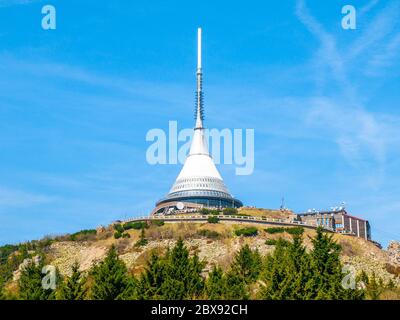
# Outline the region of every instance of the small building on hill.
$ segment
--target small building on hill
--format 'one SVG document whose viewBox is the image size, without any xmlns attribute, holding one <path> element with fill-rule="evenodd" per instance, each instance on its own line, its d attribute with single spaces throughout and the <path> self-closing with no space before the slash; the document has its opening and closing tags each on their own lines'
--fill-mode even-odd
<svg viewBox="0 0 400 320">
<path fill-rule="evenodd" d="M 331 228 L 340 233 L 348 234 L 363 238 L 367 240 L 371 240 L 371 230 L 370 225 L 368 221 L 348 214 L 344 208 L 328 211 L 310 211 L 303 213 L 297 214 L 297 220 L 307 223 L 312 224 L 319 226 L 323 226 Z"/>
</svg>

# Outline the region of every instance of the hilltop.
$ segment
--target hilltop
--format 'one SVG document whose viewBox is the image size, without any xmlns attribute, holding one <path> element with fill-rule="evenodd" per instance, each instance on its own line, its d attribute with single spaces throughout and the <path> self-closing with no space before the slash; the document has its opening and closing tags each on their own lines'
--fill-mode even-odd
<svg viewBox="0 0 400 320">
<path fill-rule="evenodd" d="M 75 260 L 79 263 L 81 271 L 86 272 L 95 264 L 104 258 L 109 248 L 114 245 L 120 258 L 124 261 L 130 273 L 137 276 L 143 271 L 152 252 L 165 253 L 168 249 L 173 247 L 178 239 L 182 238 L 191 254 L 197 253 L 200 259 L 206 262 L 202 274 L 207 275 L 213 265 L 219 265 L 223 270 L 227 270 L 232 261 L 235 254 L 246 244 L 259 251 L 262 256 L 268 255 L 274 251 L 276 240 L 281 239 L 291 241 L 290 227 L 282 227 L 263 225 L 256 225 L 249 222 L 223 222 L 218 223 L 198 222 L 168 222 L 163 223 L 149 222 L 144 230 L 147 243 L 141 246 L 136 245 L 141 235 L 141 229 L 129 228 L 121 233 L 119 239 L 115 238 L 117 226 L 113 224 L 93 230 L 86 230 L 70 235 L 65 235 L 30 243 L 28 253 L 30 258 L 41 253 L 45 258 L 46 264 L 55 265 L 63 276 L 70 276 L 71 268 Z M 343 263 L 354 267 L 357 272 L 365 271 L 369 276 L 374 275 L 384 283 L 394 283 L 396 287 L 400 287 L 400 243 L 393 242 L 387 250 L 380 249 L 373 243 L 360 238 L 338 234 L 333 234 L 334 239 L 342 248 L 340 259 Z M 239 214 L 254 215 L 267 215 L 273 218 L 283 218 L 288 219 L 293 213 L 289 211 L 273 210 L 254 208 L 242 208 Z M 7 280 L 7 288 L 12 291 L 15 287 L 20 274 L 21 264 L 14 266 L 12 277 Z M 305 228 L 302 237 L 307 251 L 312 249 L 311 238 L 315 236 L 316 230 Z M 238 235 L 237 229 L 250 228 L 257 233 L 250 236 Z M 19 249 L 17 248 L 8 257 L 20 255 Z"/>
</svg>

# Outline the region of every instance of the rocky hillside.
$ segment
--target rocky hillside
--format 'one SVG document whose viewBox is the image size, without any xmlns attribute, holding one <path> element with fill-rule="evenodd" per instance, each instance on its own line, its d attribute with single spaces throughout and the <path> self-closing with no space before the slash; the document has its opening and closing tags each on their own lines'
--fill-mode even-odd
<svg viewBox="0 0 400 320">
<path fill-rule="evenodd" d="M 113 227 L 100 228 L 96 235 L 92 235 L 86 239 L 71 241 L 61 240 L 55 241 L 45 249 L 47 262 L 58 267 L 62 274 L 68 275 L 74 262 L 78 261 L 82 271 L 86 271 L 95 263 L 103 258 L 111 245 L 115 245 L 120 256 L 134 274 L 141 272 L 152 250 L 164 251 L 173 246 L 178 238 L 182 237 L 191 252 L 197 252 L 200 258 L 207 262 L 204 272 L 208 271 L 213 264 L 217 264 L 225 268 L 230 264 L 233 256 L 244 244 L 248 243 L 252 249 L 257 248 L 263 256 L 274 250 L 274 245 L 266 244 L 266 239 L 273 239 L 284 238 L 290 241 L 291 237 L 289 233 L 269 234 L 263 230 L 268 226 L 255 226 L 258 230 L 258 235 L 253 237 L 236 236 L 234 232 L 237 229 L 250 226 L 255 227 L 250 223 L 221 223 L 217 224 L 201 223 L 167 223 L 162 226 L 151 225 L 146 231 L 147 245 L 139 247 L 135 246 L 140 234 L 140 230 L 128 230 L 129 238 L 113 239 Z M 373 273 L 387 283 L 391 280 L 400 286 L 400 243 L 392 242 L 387 250 L 380 249 L 371 243 L 359 238 L 335 234 L 334 238 L 342 247 L 342 262 L 354 266 L 357 271 L 364 270 L 369 274 Z M 312 248 L 310 238 L 314 235 L 315 231 L 307 229 L 303 235 L 304 242 L 308 248 Z M 16 271 L 14 279 L 18 276 Z"/>
<path fill-rule="evenodd" d="M 225 270 L 230 264 L 235 253 L 245 244 L 249 244 L 251 248 L 258 249 L 263 256 L 275 250 L 273 241 L 282 238 L 291 241 L 291 235 L 287 232 L 269 233 L 264 230 L 270 226 L 264 225 L 255 225 L 250 223 L 226 222 L 220 223 L 194 222 L 169 222 L 162 225 L 151 222 L 145 232 L 145 236 L 148 242 L 143 246 L 136 246 L 141 230 L 130 229 L 124 232 L 124 236 L 118 239 L 114 237 L 115 229 L 112 225 L 99 228 L 94 232 L 88 232 L 78 233 L 74 236 L 68 235 L 57 237 L 49 241 L 42 249 L 47 263 L 56 266 L 62 275 L 69 275 L 74 261 L 79 262 L 81 271 L 87 271 L 97 262 L 104 258 L 108 249 L 114 244 L 121 259 L 125 262 L 132 274 L 138 274 L 142 272 L 152 251 L 163 252 L 175 245 L 178 238 L 184 239 L 187 246 L 192 253 L 197 252 L 201 260 L 206 261 L 206 266 L 203 272 L 207 274 L 213 264 L 218 264 Z M 393 282 L 396 286 L 400 286 L 400 242 L 392 242 L 386 250 L 380 249 L 372 243 L 359 238 L 337 234 L 333 237 L 342 247 L 341 260 L 346 264 L 354 267 L 357 272 L 364 270 L 369 276 L 373 274 L 385 283 Z M 249 237 L 239 236 L 234 231 L 246 227 L 253 227 L 257 229 L 258 235 Z M 307 249 L 311 248 L 311 238 L 316 232 L 311 229 L 306 229 L 302 236 Z M 271 216 L 275 215 L 278 218 L 290 216 L 291 212 L 267 211 Z M 246 208 L 246 214 L 266 214 L 265 210 Z M 17 269 L 14 273 L 10 285 L 18 279 L 20 271 Z"/>
</svg>

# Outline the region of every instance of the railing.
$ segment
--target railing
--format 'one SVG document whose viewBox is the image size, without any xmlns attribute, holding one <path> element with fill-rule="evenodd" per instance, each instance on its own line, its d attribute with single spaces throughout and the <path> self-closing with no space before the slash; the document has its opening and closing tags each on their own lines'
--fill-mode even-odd
<svg viewBox="0 0 400 320">
<path fill-rule="evenodd" d="M 295 221 L 284 219 L 270 218 L 262 216 L 260 217 L 251 216 L 231 215 L 216 215 L 214 216 L 218 218 L 223 221 L 230 221 L 249 222 L 249 220 L 253 220 L 249 223 L 273 224 L 282 225 L 299 225 L 310 228 L 316 229 L 318 226 L 314 224 L 310 224 L 303 222 L 299 221 Z M 152 216 L 148 216 L 136 217 L 124 220 L 118 221 L 120 223 L 124 223 L 138 221 L 165 220 L 163 221 L 191 221 L 189 220 L 198 221 L 206 221 L 209 217 L 214 215 L 156 215 Z M 323 229 L 333 232 L 336 231 L 332 228 L 324 226 L 323 225 Z"/>
</svg>

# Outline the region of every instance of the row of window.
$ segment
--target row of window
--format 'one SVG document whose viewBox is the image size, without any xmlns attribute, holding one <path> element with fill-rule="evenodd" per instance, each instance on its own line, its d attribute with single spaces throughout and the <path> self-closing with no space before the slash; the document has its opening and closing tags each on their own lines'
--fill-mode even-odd
<svg viewBox="0 0 400 320">
<path fill-rule="evenodd" d="M 219 183 L 219 180 L 215 178 L 209 178 L 206 177 L 202 178 L 193 178 L 185 179 L 181 179 L 176 183 L 187 182 L 197 181 L 210 182 L 214 182 L 218 181 Z"/>
<path fill-rule="evenodd" d="M 195 183 L 192 183 L 188 184 L 184 184 L 176 186 L 172 189 L 177 190 L 185 189 L 198 188 L 200 187 L 205 188 L 220 188 L 224 190 L 223 186 L 214 184 Z"/>
<path fill-rule="evenodd" d="M 331 225 L 330 220 L 332 219 L 328 218 L 317 218 L 317 223 L 318 227 L 320 225 L 329 226 Z"/>
<path fill-rule="evenodd" d="M 207 196 L 215 196 L 222 197 L 226 198 L 229 197 L 229 194 L 223 192 L 215 191 L 208 191 L 210 190 L 204 191 L 194 191 L 190 190 L 192 191 L 181 191 L 175 192 L 170 194 L 169 197 L 186 196 L 196 195 Z"/>
</svg>

